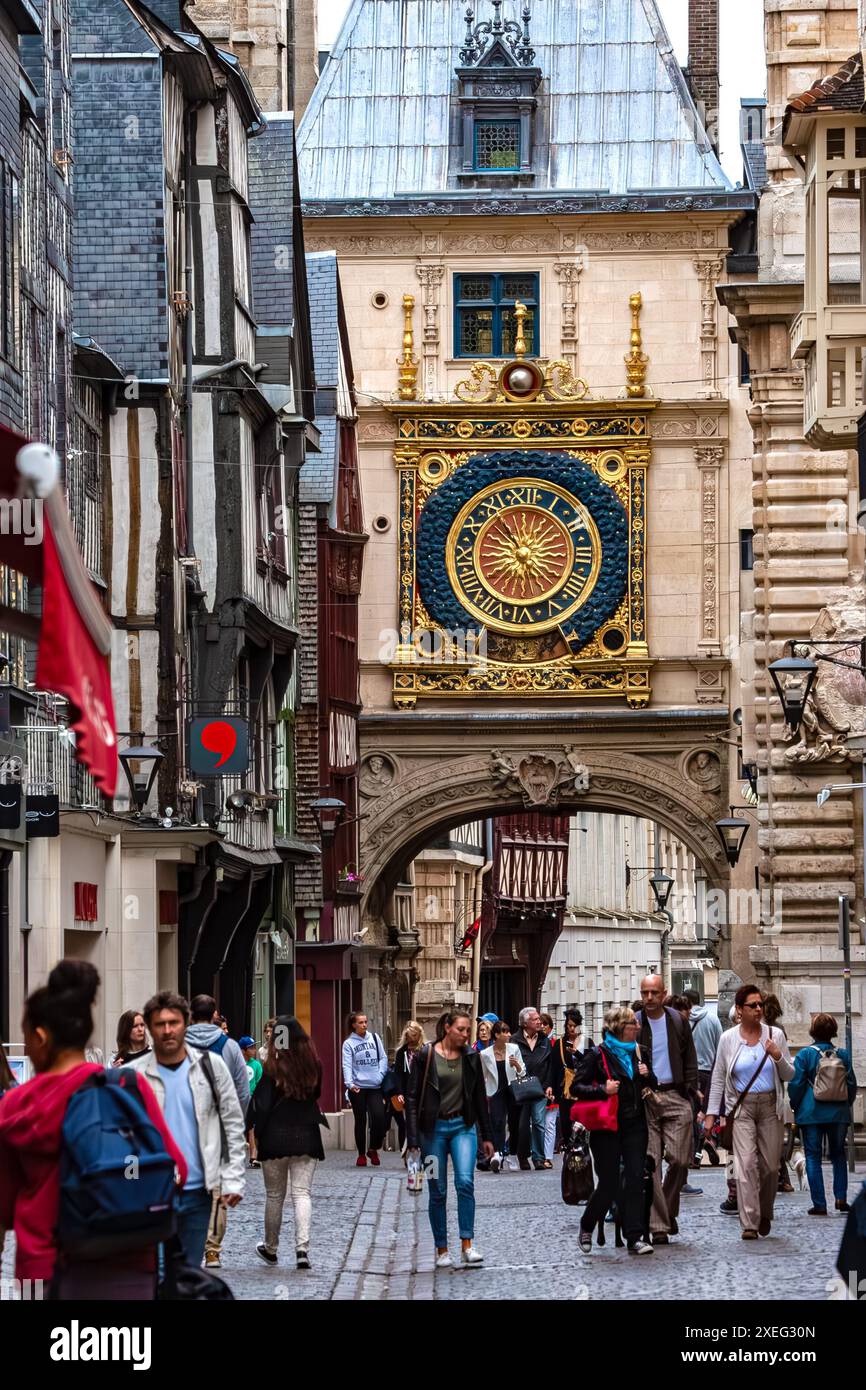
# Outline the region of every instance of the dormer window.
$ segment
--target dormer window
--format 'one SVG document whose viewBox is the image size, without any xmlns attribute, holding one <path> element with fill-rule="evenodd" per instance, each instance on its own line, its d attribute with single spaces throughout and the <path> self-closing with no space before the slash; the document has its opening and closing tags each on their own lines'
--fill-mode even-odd
<svg viewBox="0 0 866 1390">
<path fill-rule="evenodd" d="M 533 65 L 535 55 L 529 39 L 530 6 L 525 5 L 522 12 L 523 26 L 513 20 L 503 22 L 500 11 L 502 0 L 493 0 L 494 19 L 477 22 L 471 6 L 465 13 L 467 32 L 460 54 L 458 100 L 461 112 L 462 154 L 456 177 L 468 183 L 499 181 L 513 185 L 526 185 L 532 182 L 533 125 L 537 102 L 536 93 L 542 79 L 541 70 Z"/>
<path fill-rule="evenodd" d="M 520 119 L 509 120 L 476 120 L 474 126 L 475 147 L 474 152 L 474 169 L 481 171 L 518 171 L 520 167 L 521 144 L 520 139 Z"/>
</svg>

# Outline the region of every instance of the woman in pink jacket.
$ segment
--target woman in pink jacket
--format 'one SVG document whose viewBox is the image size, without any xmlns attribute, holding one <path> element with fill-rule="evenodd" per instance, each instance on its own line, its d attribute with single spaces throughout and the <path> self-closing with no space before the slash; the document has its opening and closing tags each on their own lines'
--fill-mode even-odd
<svg viewBox="0 0 866 1390">
<path fill-rule="evenodd" d="M 52 970 L 47 984 L 30 995 L 25 1004 L 23 1022 L 25 1046 L 37 1076 L 6 1094 L 0 1107 L 0 1226 L 15 1230 L 17 1280 L 43 1280 L 46 1294 L 54 1276 L 58 1253 L 54 1233 L 59 1211 L 61 1138 L 67 1103 L 74 1092 L 92 1075 L 105 1069 L 86 1061 L 84 1050 L 92 1032 L 92 1007 L 100 983 L 96 969 L 86 961 L 63 960 Z M 68 1279 L 57 1280 L 50 1296 L 61 1298 L 137 1299 L 154 1297 L 156 1280 L 156 1247 L 76 1266 L 73 1289 Z M 138 1085 L 149 1120 L 159 1129 L 167 1151 L 175 1161 L 181 1184 L 186 1178 L 186 1163 L 165 1124 L 160 1107 L 148 1083 L 139 1076 Z"/>
</svg>

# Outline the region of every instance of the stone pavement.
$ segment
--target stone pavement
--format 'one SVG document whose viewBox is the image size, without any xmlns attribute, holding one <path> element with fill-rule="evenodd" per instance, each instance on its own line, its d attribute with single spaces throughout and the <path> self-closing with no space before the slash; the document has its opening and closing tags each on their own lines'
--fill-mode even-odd
<svg viewBox="0 0 866 1390">
<path fill-rule="evenodd" d="M 607 1227 L 608 1244 L 586 1259 L 577 1251 L 577 1229 L 582 1208 L 567 1208 L 560 1200 L 558 1158 L 553 1172 L 477 1174 L 476 1242 L 486 1259 L 482 1269 L 434 1271 L 426 1195 L 414 1196 L 406 1190 L 404 1166 L 396 1154 L 383 1154 L 380 1169 L 354 1167 L 354 1155 L 331 1151 L 318 1170 L 314 1186 L 310 1272 L 295 1270 L 292 1218 L 287 1212 L 278 1267 L 265 1266 L 254 1253 L 263 1235 L 264 1188 L 260 1169 L 249 1171 L 246 1198 L 229 1216 L 221 1271 L 239 1300 L 336 1300 L 527 1299 L 570 1296 L 587 1301 L 786 1299 L 804 1301 L 825 1299 L 843 1229 L 843 1217 L 809 1218 L 809 1189 L 778 1197 L 773 1235 L 751 1245 L 741 1243 L 739 1219 L 719 1213 L 718 1206 L 727 1191 L 722 1170 L 705 1168 L 690 1179 L 705 1190 L 702 1196 L 681 1198 L 680 1236 L 649 1256 L 635 1257 L 613 1246 L 613 1226 Z M 449 1227 L 454 1233 L 452 1252 L 458 1249 L 455 1196 L 449 1188 Z M 12 1276 L 14 1239 L 7 1237 L 2 1275 Z M 865 1176 L 862 1164 L 849 1182 L 849 1196 L 853 1198 Z"/>
<path fill-rule="evenodd" d="M 702 1196 L 681 1198 L 680 1236 L 649 1256 L 635 1257 L 613 1246 L 613 1227 L 608 1227 L 608 1244 L 587 1259 L 577 1252 L 577 1229 L 582 1208 L 567 1208 L 560 1200 L 558 1158 L 553 1172 L 477 1174 L 476 1242 L 486 1259 L 483 1269 L 434 1271 L 425 1196 L 407 1193 L 403 1166 L 397 1154 L 383 1154 L 381 1169 L 355 1169 L 353 1155 L 332 1151 L 320 1166 L 315 1180 L 310 1273 L 294 1270 L 291 1215 L 287 1215 L 280 1266 L 270 1269 L 256 1258 L 253 1247 L 262 1237 L 263 1186 L 260 1171 L 250 1171 L 247 1197 L 229 1218 L 222 1273 L 240 1299 L 337 1299 L 341 1300 L 524 1299 L 571 1296 L 575 1299 L 609 1301 L 657 1299 L 722 1300 L 762 1299 L 819 1300 L 825 1298 L 843 1228 L 843 1217 L 809 1218 L 809 1190 L 779 1196 L 772 1236 L 748 1246 L 741 1241 L 739 1220 L 717 1210 L 727 1191 L 722 1170 L 705 1168 L 690 1179 L 705 1190 Z M 456 1200 L 449 1190 L 449 1228 L 455 1231 L 452 1252 L 460 1249 L 456 1234 Z M 848 1190 L 852 1198 L 864 1177 L 861 1165 Z"/>
</svg>

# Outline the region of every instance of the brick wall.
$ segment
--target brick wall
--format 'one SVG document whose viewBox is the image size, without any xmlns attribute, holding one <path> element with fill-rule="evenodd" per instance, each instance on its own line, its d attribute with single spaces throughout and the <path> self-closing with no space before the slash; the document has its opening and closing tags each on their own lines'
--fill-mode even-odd
<svg viewBox="0 0 866 1390">
<path fill-rule="evenodd" d="M 317 843 L 319 834 L 308 803 L 318 797 L 321 784 L 318 738 L 319 714 L 318 689 L 318 626 L 320 621 L 318 598 L 318 531 L 317 510 L 314 505 L 301 505 L 298 510 L 298 623 L 300 635 L 297 651 L 299 702 L 295 721 L 298 835 Z M 296 902 L 304 907 L 322 901 L 321 862 L 299 864 L 296 873 Z"/>
<path fill-rule="evenodd" d="M 719 0 L 688 0 L 689 33 L 688 80 L 700 113 L 714 146 L 718 151 L 719 65 Z"/>
</svg>

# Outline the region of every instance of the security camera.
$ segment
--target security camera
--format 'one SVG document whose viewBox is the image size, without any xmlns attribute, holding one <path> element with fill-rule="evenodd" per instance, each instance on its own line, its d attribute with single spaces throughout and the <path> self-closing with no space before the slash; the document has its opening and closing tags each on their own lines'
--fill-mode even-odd
<svg viewBox="0 0 866 1390">
<path fill-rule="evenodd" d="M 369 928 L 366 926 L 353 933 L 353 942 L 359 943 L 368 935 Z"/>
</svg>

